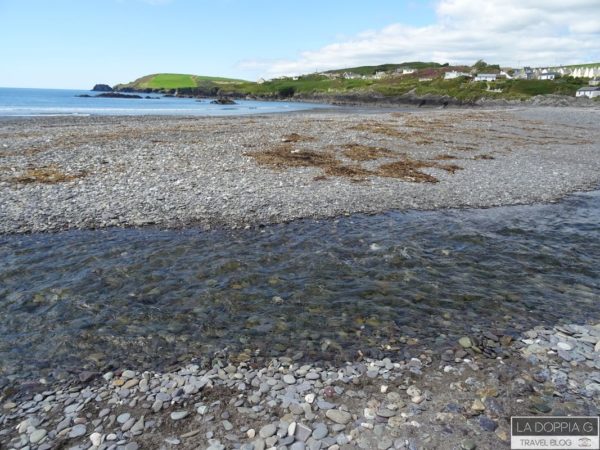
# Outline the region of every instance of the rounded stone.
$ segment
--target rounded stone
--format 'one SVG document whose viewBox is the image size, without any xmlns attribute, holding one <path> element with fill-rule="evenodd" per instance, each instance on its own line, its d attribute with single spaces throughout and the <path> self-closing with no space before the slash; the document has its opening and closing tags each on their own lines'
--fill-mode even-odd
<svg viewBox="0 0 600 450">
<path fill-rule="evenodd" d="M 85 435 L 87 430 L 85 425 L 80 424 L 73 427 L 70 432 L 69 435 L 70 438 L 74 438 L 79 437 Z"/>
<path fill-rule="evenodd" d="M 568 351 L 572 350 L 573 348 L 574 347 L 570 344 L 566 342 L 558 342 L 557 344 L 557 348 L 561 350 Z"/>
<path fill-rule="evenodd" d="M 46 437 L 47 433 L 48 432 L 44 429 L 36 429 L 36 430 L 32 432 L 29 438 L 30 443 L 35 444 L 41 441 Z"/>
<path fill-rule="evenodd" d="M 458 342 L 460 346 L 464 348 L 468 348 L 472 347 L 472 342 L 470 338 L 466 336 L 465 337 L 461 337 Z"/>
<path fill-rule="evenodd" d="M 189 412 L 187 411 L 175 411 L 170 414 L 171 419 L 175 421 L 184 419 L 185 418 L 189 415 Z"/>
<path fill-rule="evenodd" d="M 324 439 L 328 434 L 328 429 L 326 425 L 324 424 L 317 424 L 314 429 L 312 435 L 313 439 L 319 440 Z"/>
<path fill-rule="evenodd" d="M 123 424 L 127 422 L 131 417 L 131 414 L 127 413 L 122 413 L 124 414 L 120 414 L 117 418 L 117 422 L 120 424 Z"/>
<path fill-rule="evenodd" d="M 294 376 L 290 374 L 286 374 L 285 376 L 284 374 L 283 381 L 287 384 L 295 384 L 296 382 L 296 380 Z"/>
<path fill-rule="evenodd" d="M 135 377 L 135 372 L 132 370 L 124 370 L 122 374 L 122 378 L 129 379 L 131 379 Z"/>
<path fill-rule="evenodd" d="M 461 444 L 461 449 L 464 450 L 475 450 L 477 446 L 473 440 L 467 439 L 468 440 L 464 440 Z"/>
<path fill-rule="evenodd" d="M 93 446 L 98 447 L 100 446 L 102 439 L 102 437 L 100 433 L 96 432 L 94 433 L 92 433 L 89 438 Z"/>
<path fill-rule="evenodd" d="M 276 433 L 277 429 L 276 425 L 274 424 L 269 424 L 267 425 L 266 425 L 260 429 L 259 434 L 261 438 L 265 439 L 272 436 Z"/>
<path fill-rule="evenodd" d="M 345 411 L 335 409 L 331 409 L 326 411 L 326 416 L 331 420 L 337 423 L 344 425 L 351 421 L 351 414 Z"/>
</svg>

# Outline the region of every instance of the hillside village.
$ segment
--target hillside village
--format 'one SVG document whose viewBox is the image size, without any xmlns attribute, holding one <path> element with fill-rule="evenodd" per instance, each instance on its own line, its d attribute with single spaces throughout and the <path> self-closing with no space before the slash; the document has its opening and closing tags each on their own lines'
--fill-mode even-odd
<svg viewBox="0 0 600 450">
<path fill-rule="evenodd" d="M 357 67 L 315 72 L 308 74 L 268 79 L 260 79 L 255 82 L 228 78 L 166 73 L 147 75 L 132 82 L 115 86 L 114 91 L 127 92 L 160 93 L 172 96 L 203 98 L 233 99 L 237 98 L 258 99 L 294 99 L 302 101 L 317 101 L 326 103 L 387 102 L 441 104 L 472 104 L 481 100 L 524 101 L 539 96 L 558 95 L 564 100 L 569 97 L 585 97 L 600 101 L 600 63 L 573 66 L 509 68 L 479 60 L 471 66 L 443 64 L 432 62 L 409 62 Z"/>
<path fill-rule="evenodd" d="M 502 68 L 498 65 L 490 65 L 480 60 L 472 66 L 451 66 L 447 64 L 427 63 L 417 63 L 423 67 L 413 67 L 409 65 L 386 65 L 319 72 L 309 75 L 290 77 L 282 77 L 266 80 L 262 78 L 257 81 L 258 85 L 275 81 L 297 81 L 311 77 L 319 77 L 331 80 L 390 80 L 402 78 L 412 78 L 422 82 L 429 82 L 436 79 L 451 80 L 462 79 L 463 81 L 482 82 L 488 83 L 488 90 L 492 92 L 502 92 L 502 88 L 496 88 L 493 82 L 508 80 L 528 80 L 553 81 L 562 78 L 580 79 L 583 85 L 575 92 L 577 97 L 586 96 L 590 98 L 600 97 L 600 63 L 580 66 L 539 67 L 535 68 L 527 66 L 518 69 L 508 68 Z"/>
</svg>

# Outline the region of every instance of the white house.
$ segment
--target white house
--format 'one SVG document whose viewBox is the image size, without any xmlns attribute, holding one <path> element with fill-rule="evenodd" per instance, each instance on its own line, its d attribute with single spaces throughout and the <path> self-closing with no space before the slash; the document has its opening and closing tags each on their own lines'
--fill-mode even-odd
<svg viewBox="0 0 600 450">
<path fill-rule="evenodd" d="M 451 79 L 455 79 L 459 77 L 468 77 L 471 75 L 470 74 L 463 72 L 453 71 L 449 71 L 451 72 L 446 72 L 444 75 L 444 79 L 447 80 Z"/>
<path fill-rule="evenodd" d="M 541 80 L 553 80 L 556 78 L 557 74 L 553 72 L 547 72 L 539 74 L 538 79 Z"/>
<path fill-rule="evenodd" d="M 343 74 L 343 78 L 346 79 L 360 79 L 361 77 L 362 76 L 351 72 L 346 72 Z"/>
<path fill-rule="evenodd" d="M 597 78 L 593 78 L 589 81 L 589 85 L 592 86 L 600 86 L 600 77 L 595 77 Z"/>
<path fill-rule="evenodd" d="M 495 74 L 485 74 L 481 73 L 483 74 L 477 74 L 474 79 L 474 81 L 484 81 L 488 82 L 492 81 L 496 81 L 497 75 Z"/>
<path fill-rule="evenodd" d="M 585 97 L 593 98 L 600 97 L 600 87 L 585 86 L 577 90 L 576 95 L 576 97 L 582 97 L 587 96 Z"/>
</svg>

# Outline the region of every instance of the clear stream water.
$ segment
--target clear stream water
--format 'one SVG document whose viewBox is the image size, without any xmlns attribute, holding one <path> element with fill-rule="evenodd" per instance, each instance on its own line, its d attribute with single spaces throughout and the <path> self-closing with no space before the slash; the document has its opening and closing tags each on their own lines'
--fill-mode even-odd
<svg viewBox="0 0 600 450">
<path fill-rule="evenodd" d="M 402 336 L 439 346 L 455 342 L 456 337 L 482 329 L 513 335 L 536 324 L 600 321 L 600 191 L 573 195 L 558 204 L 508 207 L 479 210 L 446 210 L 430 212 L 393 212 L 370 216 L 360 215 L 328 220 L 306 220 L 256 229 L 232 231 L 125 229 L 0 236 L 0 381 L 3 376 L 76 371 L 84 367 L 149 367 L 226 348 L 234 353 L 249 349 L 265 355 L 292 355 L 302 352 L 307 358 L 327 360 L 353 358 L 359 349 L 366 355 L 402 354 L 410 348 L 399 340 Z"/>
<path fill-rule="evenodd" d="M 100 93 L 80 90 L 5 88 L 0 88 L 0 117 L 84 115 L 177 115 L 220 116 L 286 112 L 306 110 L 332 106 L 292 102 L 273 102 L 236 100 L 237 105 L 211 105 L 209 99 L 198 100 L 185 98 L 164 97 L 157 94 L 149 94 L 160 99 L 149 99 L 97 98 L 83 98 L 78 96 L 83 94 L 94 96 Z M 144 97 L 148 94 L 138 94 Z"/>
</svg>

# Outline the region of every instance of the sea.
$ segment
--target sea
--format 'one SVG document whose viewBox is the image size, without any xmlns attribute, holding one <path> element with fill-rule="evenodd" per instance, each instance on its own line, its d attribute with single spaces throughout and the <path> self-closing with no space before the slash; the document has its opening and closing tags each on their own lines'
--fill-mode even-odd
<svg viewBox="0 0 600 450">
<path fill-rule="evenodd" d="M 242 115 L 299 111 L 332 106 L 296 102 L 270 101 L 236 100 L 236 105 L 221 105 L 211 104 L 211 99 L 200 99 L 168 97 L 157 94 L 140 94 L 143 99 L 113 98 L 95 97 L 101 93 L 81 90 L 13 88 L 0 88 L 0 117 L 55 116 L 127 115 L 158 115 L 213 116 Z M 79 97 L 82 95 L 89 95 L 92 97 Z"/>
</svg>

